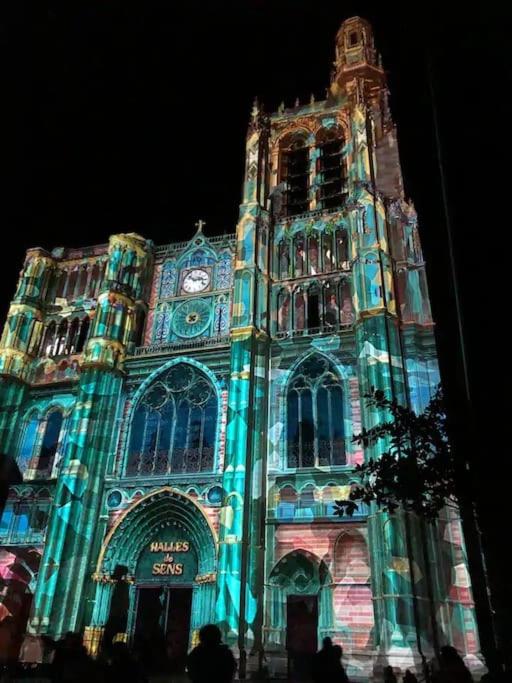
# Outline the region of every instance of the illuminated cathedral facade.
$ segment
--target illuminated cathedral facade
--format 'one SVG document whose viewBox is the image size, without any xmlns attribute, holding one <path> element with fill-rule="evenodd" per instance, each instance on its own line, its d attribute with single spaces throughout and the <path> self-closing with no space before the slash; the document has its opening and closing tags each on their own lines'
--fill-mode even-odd
<svg viewBox="0 0 512 683">
<path fill-rule="evenodd" d="M 15 461 L 21 478 L 11 486 L 0 523 L 0 620 L 10 619 L 18 642 L 25 632 L 55 636 L 79 630 L 93 653 L 105 642 L 167 635 L 182 652 L 196 642 L 199 626 L 214 621 L 237 652 L 246 651 L 248 670 L 265 664 L 274 676 L 284 672 L 288 653 L 316 649 L 325 635 L 343 645 L 349 676 L 362 678 L 384 663 L 418 668 L 422 653 L 430 658 L 434 639 L 455 645 L 473 667 L 479 662 L 479 643 L 460 521 L 452 511 L 427 529 L 428 556 L 419 545 L 418 520 L 361 507 L 352 518 L 334 516 L 334 500 L 346 499 L 356 479 L 353 468 L 371 454 L 353 443 L 352 436 L 383 418 L 365 404 L 364 395 L 372 385 L 421 412 L 439 382 L 432 318 L 414 207 L 404 198 L 395 127 L 389 110 L 386 80 L 369 23 L 357 17 L 344 21 L 336 37 L 334 68 L 326 98 L 265 114 L 255 103 L 248 129 L 243 193 L 236 233 L 207 237 L 201 220 L 191 241 L 156 246 L 141 234 L 113 234 L 107 244 L 82 248 L 29 249 L 0 341 L 0 451 Z"/>
</svg>

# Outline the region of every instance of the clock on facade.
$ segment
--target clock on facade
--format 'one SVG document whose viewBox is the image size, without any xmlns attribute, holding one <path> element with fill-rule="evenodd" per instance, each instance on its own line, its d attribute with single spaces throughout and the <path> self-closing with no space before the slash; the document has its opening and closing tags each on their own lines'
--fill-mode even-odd
<svg viewBox="0 0 512 683">
<path fill-rule="evenodd" d="M 197 268 L 186 273 L 183 279 L 182 286 L 183 291 L 190 293 L 195 293 L 203 291 L 210 285 L 210 273 L 206 270 Z"/>
</svg>

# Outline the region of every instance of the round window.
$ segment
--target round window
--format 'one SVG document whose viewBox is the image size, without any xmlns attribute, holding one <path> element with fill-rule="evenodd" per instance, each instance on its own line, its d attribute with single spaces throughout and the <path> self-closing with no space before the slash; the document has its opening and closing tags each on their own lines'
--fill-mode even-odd
<svg viewBox="0 0 512 683">
<path fill-rule="evenodd" d="M 112 508 L 116 508 L 121 504 L 122 500 L 122 494 L 118 491 L 113 491 L 111 492 L 110 492 L 107 498 L 107 506 L 112 509 Z"/>
<path fill-rule="evenodd" d="M 208 501 L 213 504 L 218 504 L 222 502 L 223 495 L 223 491 L 222 487 L 218 486 L 214 486 L 209 489 L 208 494 Z"/>
</svg>

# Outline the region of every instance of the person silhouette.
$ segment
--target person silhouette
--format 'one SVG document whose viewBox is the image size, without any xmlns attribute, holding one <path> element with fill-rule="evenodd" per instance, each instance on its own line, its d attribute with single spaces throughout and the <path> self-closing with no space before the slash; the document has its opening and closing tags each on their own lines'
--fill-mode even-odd
<svg viewBox="0 0 512 683">
<path fill-rule="evenodd" d="M 232 653 L 228 646 L 222 643 L 222 637 L 220 629 L 215 624 L 207 624 L 199 630 L 199 644 L 189 654 L 187 658 L 187 672 L 192 683 L 231 683 L 236 670 L 236 664 Z"/>
<path fill-rule="evenodd" d="M 322 642 L 322 648 L 315 654 L 313 665 L 313 680 L 317 683 L 322 683 L 325 681 L 336 681 L 339 683 L 348 683 L 348 679 L 345 671 L 342 665 L 341 660 L 343 652 L 341 646 L 333 644 L 331 637 L 325 637 Z"/>
<path fill-rule="evenodd" d="M 465 665 L 462 658 L 454 647 L 450 646 L 442 646 L 439 661 L 439 670 L 433 675 L 433 683 L 471 683 L 473 679 L 470 672 Z"/>
<path fill-rule="evenodd" d="M 348 677 L 342 663 L 343 650 L 340 645 L 334 645 L 333 649 L 335 664 L 334 671 L 337 682 L 338 681 L 341 683 L 349 683 Z"/>
<path fill-rule="evenodd" d="M 418 680 L 416 676 L 408 669 L 406 669 L 405 673 L 402 679 L 403 683 L 418 683 Z"/>
<path fill-rule="evenodd" d="M 398 683 L 392 666 L 388 665 L 388 666 L 384 667 L 383 671 L 384 679 L 384 683 Z"/>
</svg>

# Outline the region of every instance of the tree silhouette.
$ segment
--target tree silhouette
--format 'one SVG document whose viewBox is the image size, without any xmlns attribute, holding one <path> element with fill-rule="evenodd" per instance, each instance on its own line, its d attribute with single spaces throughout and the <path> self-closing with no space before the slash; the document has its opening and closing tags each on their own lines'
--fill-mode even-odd
<svg viewBox="0 0 512 683">
<path fill-rule="evenodd" d="M 414 513 L 427 520 L 434 521 L 444 507 L 457 507 L 457 491 L 459 487 L 456 476 L 457 468 L 447 435 L 446 418 L 443 406 L 442 390 L 439 385 L 423 413 L 417 414 L 411 409 L 387 398 L 383 392 L 372 387 L 370 393 L 365 396 L 368 408 L 389 415 L 389 419 L 353 437 L 352 441 L 367 448 L 374 446 L 381 440 L 386 441 L 386 449 L 378 459 L 371 458 L 362 464 L 356 466 L 355 470 L 360 479 L 360 484 L 353 487 L 347 500 L 336 500 L 334 514 L 352 516 L 361 503 L 376 503 L 380 509 L 392 513 L 398 508 Z"/>
</svg>

